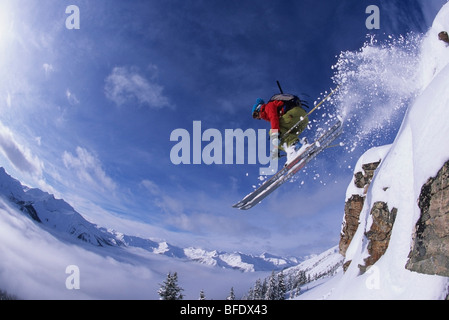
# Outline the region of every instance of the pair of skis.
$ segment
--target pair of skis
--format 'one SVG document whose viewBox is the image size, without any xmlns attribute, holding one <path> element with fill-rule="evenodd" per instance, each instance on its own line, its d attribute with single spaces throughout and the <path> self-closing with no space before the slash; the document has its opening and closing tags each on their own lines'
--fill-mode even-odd
<svg viewBox="0 0 449 320">
<path fill-rule="evenodd" d="M 322 151 L 330 145 L 342 132 L 342 120 L 338 119 L 335 123 L 312 143 L 305 148 L 305 150 L 297 155 L 273 176 L 267 180 L 259 187 L 240 201 L 232 206 L 242 210 L 246 210 L 250 209 L 259 203 L 284 183 L 294 176 L 298 172 L 303 168 Z"/>
</svg>

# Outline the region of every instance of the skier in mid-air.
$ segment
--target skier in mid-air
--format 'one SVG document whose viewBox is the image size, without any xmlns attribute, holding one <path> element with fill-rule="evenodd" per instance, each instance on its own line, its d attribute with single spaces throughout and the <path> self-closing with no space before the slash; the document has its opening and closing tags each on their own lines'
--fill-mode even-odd
<svg viewBox="0 0 449 320">
<path fill-rule="evenodd" d="M 267 104 L 260 98 L 257 99 L 256 103 L 252 108 L 252 115 L 254 119 L 263 119 L 271 122 L 270 140 L 273 145 L 278 148 L 271 148 L 272 156 L 279 157 L 279 151 L 282 150 L 287 153 L 287 161 L 283 167 L 266 180 L 255 190 L 254 190 L 232 206 L 242 210 L 248 210 L 259 203 L 292 177 L 295 175 L 320 153 L 328 147 L 342 133 L 343 125 L 343 119 L 337 115 L 336 119 L 333 124 L 326 129 L 322 130 L 312 143 L 308 143 L 306 139 L 299 140 L 299 136 L 306 128 L 309 122 L 308 116 L 314 111 L 318 109 L 339 87 L 331 91 L 321 102 L 317 104 L 307 113 L 301 106 L 309 107 L 296 96 L 289 94 L 284 94 L 280 86 L 279 82 L 277 82 L 280 90 L 280 94 L 273 95 Z M 299 141 L 305 148 L 298 149 L 290 147 L 298 143 Z"/>
<path fill-rule="evenodd" d="M 289 147 L 298 143 L 299 139 L 298 136 L 304 131 L 308 124 L 309 120 L 306 112 L 302 107 L 300 100 L 295 95 L 293 101 L 288 101 L 276 100 L 276 96 L 273 96 L 271 100 L 266 104 L 263 99 L 258 98 L 252 109 L 252 117 L 255 119 L 263 119 L 270 122 L 271 126 L 270 135 L 271 140 L 275 148 L 272 157 L 280 157 L 280 151 L 286 151 L 284 146 Z"/>
</svg>

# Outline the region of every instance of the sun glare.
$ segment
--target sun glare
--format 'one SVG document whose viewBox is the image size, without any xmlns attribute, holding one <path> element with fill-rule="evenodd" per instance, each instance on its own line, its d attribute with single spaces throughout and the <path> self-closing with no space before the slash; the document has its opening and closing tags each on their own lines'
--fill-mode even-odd
<svg viewBox="0 0 449 320">
<path fill-rule="evenodd" d="M 7 39 L 11 36 L 12 28 L 12 11 L 10 6 L 6 3 L 0 3 L 0 47 L 4 46 Z"/>
</svg>

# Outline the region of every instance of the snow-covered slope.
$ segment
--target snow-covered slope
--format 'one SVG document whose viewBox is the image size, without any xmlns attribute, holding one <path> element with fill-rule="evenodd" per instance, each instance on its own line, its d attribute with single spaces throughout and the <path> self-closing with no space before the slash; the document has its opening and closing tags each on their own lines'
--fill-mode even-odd
<svg viewBox="0 0 449 320">
<path fill-rule="evenodd" d="M 417 70 L 421 87 L 418 96 L 412 105 L 408 108 L 394 143 L 390 146 L 368 152 L 366 157 L 375 156 L 380 150 L 384 154 L 383 159 L 370 186 L 360 217 L 360 225 L 346 253 L 346 261 L 353 260 L 345 274 L 341 273 L 330 281 L 301 295 L 300 299 L 441 299 L 447 295 L 449 279 L 441 276 L 427 275 L 409 271 L 405 267 L 412 242 L 415 224 L 421 214 L 417 202 L 421 188 L 428 178 L 433 177 L 449 158 L 449 47 L 438 39 L 438 32 L 449 29 L 449 4 L 446 4 L 438 14 L 432 27 L 423 40 L 420 55 L 420 63 Z M 364 259 L 369 255 L 365 235 L 372 223 L 371 209 L 376 201 L 386 202 L 390 208 L 398 208 L 388 248 L 383 256 L 365 273 L 361 275 L 358 265 L 364 265 Z"/>
<path fill-rule="evenodd" d="M 305 273 L 308 278 L 312 279 L 316 279 L 325 276 L 329 276 L 334 274 L 340 270 L 343 264 L 344 257 L 339 253 L 338 245 L 320 254 L 312 256 L 296 266 L 286 269 L 282 272 L 287 276 L 294 275 L 301 271 Z"/>
<path fill-rule="evenodd" d="M 94 225 L 86 220 L 78 213 L 66 202 L 38 189 L 30 188 L 21 185 L 19 181 L 14 179 L 5 172 L 4 168 L 0 167 L 0 196 L 15 205 L 18 209 L 27 214 L 47 230 L 53 234 L 67 240 L 71 238 L 78 239 L 97 246 L 111 245 L 122 245 L 114 236 L 103 229 L 98 228 Z"/>
<path fill-rule="evenodd" d="M 389 151 L 392 145 L 384 145 L 386 146 L 374 147 L 365 152 L 358 160 L 354 169 L 354 174 L 358 172 L 363 172 L 363 167 L 362 169 L 363 164 L 373 163 L 385 158 L 385 156 Z M 350 183 L 346 191 L 346 197 L 345 202 L 353 195 L 358 195 L 364 197 L 364 188 L 358 188 L 354 183 Z"/>
</svg>

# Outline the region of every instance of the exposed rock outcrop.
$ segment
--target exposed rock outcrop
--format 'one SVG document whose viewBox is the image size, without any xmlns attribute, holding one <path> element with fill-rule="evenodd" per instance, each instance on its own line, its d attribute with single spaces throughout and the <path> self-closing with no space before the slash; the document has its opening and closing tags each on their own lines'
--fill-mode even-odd
<svg viewBox="0 0 449 320">
<path fill-rule="evenodd" d="M 416 224 L 413 239 L 413 243 L 406 266 L 407 269 L 421 273 L 435 275 L 433 274 L 449 277 L 449 161 L 443 165 L 436 177 L 430 178 L 422 187 L 418 203 L 418 205 L 421 210 L 421 215 Z"/>
<path fill-rule="evenodd" d="M 405 268 L 419 273 L 449 277 L 449 161 L 447 161 L 435 177 L 430 178 L 422 187 L 417 204 L 422 212 L 416 224 L 414 233 L 412 235 L 412 245 Z M 363 274 L 369 267 L 373 265 L 384 255 L 388 248 L 393 228 L 398 212 L 397 208 L 389 208 L 388 203 L 378 199 L 368 208 L 364 208 L 367 192 L 380 161 L 356 166 L 363 169 L 355 172 L 353 182 L 348 189 L 344 218 L 339 246 L 340 254 L 345 256 L 353 238 L 356 234 L 360 223 L 360 217 L 362 210 L 369 210 L 370 223 L 365 228 L 364 233 L 368 255 L 358 267 Z M 346 271 L 352 261 L 347 259 L 342 268 Z M 389 188 L 383 188 L 384 192 Z"/>
<path fill-rule="evenodd" d="M 342 228 L 339 246 L 340 254 L 345 255 L 351 241 L 356 232 L 359 225 L 359 216 L 363 206 L 365 198 L 359 195 L 352 195 L 345 204 L 345 210 L 344 208 L 345 215 L 345 219 Z"/>
<path fill-rule="evenodd" d="M 340 254 L 345 256 L 347 248 L 348 248 L 356 232 L 359 225 L 359 216 L 364 204 L 365 197 L 369 186 L 373 178 L 375 172 L 381 161 L 369 163 L 362 165 L 362 171 L 359 171 L 354 174 L 354 184 L 357 188 L 362 190 L 360 194 L 354 194 L 345 202 L 344 221 L 342 226 L 341 235 L 339 246 Z M 346 270 L 350 263 L 350 260 L 344 264 L 344 270 Z"/>
<path fill-rule="evenodd" d="M 373 221 L 369 231 L 365 233 L 365 235 L 369 241 L 368 248 L 369 257 L 364 259 L 365 265 L 359 265 L 361 272 L 365 272 L 367 268 L 375 263 L 385 252 L 387 250 L 390 239 L 392 229 L 396 218 L 397 210 L 395 207 L 390 211 L 387 204 L 384 202 L 379 201 L 374 204 L 371 210 L 371 214 Z"/>
<path fill-rule="evenodd" d="M 374 175 L 375 170 L 376 170 L 380 163 L 380 161 L 376 161 L 378 162 L 367 163 L 362 165 L 363 172 L 357 172 L 355 175 L 354 184 L 359 188 L 363 188 L 364 190 L 363 194 L 365 195 Z"/>
</svg>

